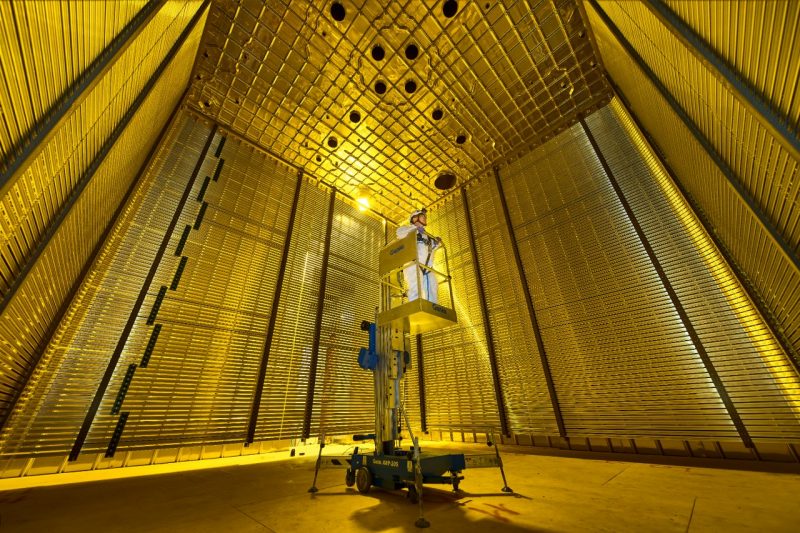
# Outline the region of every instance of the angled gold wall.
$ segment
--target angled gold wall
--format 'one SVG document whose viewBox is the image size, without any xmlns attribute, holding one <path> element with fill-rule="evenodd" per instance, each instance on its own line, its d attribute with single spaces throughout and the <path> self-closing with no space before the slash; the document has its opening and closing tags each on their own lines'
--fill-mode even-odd
<svg viewBox="0 0 800 533">
<path fill-rule="evenodd" d="M 756 298 L 785 348 L 798 360 L 800 349 L 800 212 L 795 207 L 800 200 L 796 177 L 800 167 L 798 117 L 800 102 L 796 97 L 799 62 L 796 31 L 800 16 L 796 2 L 711 2 L 669 3 L 675 12 L 657 2 L 597 2 L 590 0 L 584 4 L 608 73 L 668 163 L 686 195 L 712 228 Z"/>
<path fill-rule="evenodd" d="M 795 442 L 800 438 L 800 379 L 796 368 L 723 257 L 618 100 L 585 120 L 600 152 L 596 151 L 581 124 L 500 170 L 500 178 L 553 379 L 566 434 L 574 443 L 586 438 L 607 448 L 612 440 L 628 451 L 683 442 L 719 442 L 730 452 L 748 438 L 763 449 Z M 499 226 L 503 216 L 498 187 L 492 176 L 483 176 L 467 188 L 474 231 L 510 431 L 518 442 L 536 442 L 538 437 L 559 437 L 509 241 L 509 229 Z M 478 327 L 472 343 L 449 342 L 446 350 L 426 347 L 473 324 L 481 312 L 462 305 L 459 309 L 465 322 L 457 328 L 423 336 L 424 379 L 428 429 L 480 433 L 465 417 L 456 397 L 470 394 L 469 417 L 498 412 L 488 368 L 483 374 L 469 369 L 486 363 L 486 340 Z M 437 228 L 448 227 L 450 238 L 467 236 L 459 196 L 443 202 L 432 218 Z M 478 299 L 473 280 L 472 266 L 463 261 L 452 261 L 457 301 Z M 643 233 L 640 238 L 609 180 L 611 172 Z M 418 418 L 418 387 L 409 382 L 407 398 Z M 646 252 L 642 239 L 646 240 L 664 277 Z M 447 376 L 460 375 L 446 388 Z M 744 431 L 738 430 L 734 418 L 742 420 Z M 677 299 L 668 296 L 665 279 Z M 496 417 L 491 428 L 500 429 Z"/>
<path fill-rule="evenodd" d="M 186 84 L 202 30 L 205 13 L 202 2 L 164 2 L 148 10 L 137 31 L 129 36 L 130 42 L 119 50 L 107 67 L 98 73 L 96 81 L 87 87 L 17 169 L 5 176 L 0 217 L 4 221 L 0 235 L 4 269 L 0 324 L 0 360 L 5 371 L 0 376 L 0 418 L 5 419 L 10 407 L 43 352 L 55 318 L 61 313 L 75 282 L 132 183 L 159 133 L 178 101 Z M 24 68 L 6 72 L 6 85 L 22 89 Z M 36 46 L 47 46 L 50 33 L 35 32 Z M 98 44 L 88 38 L 84 45 L 89 56 Z M 57 12 L 59 4 L 47 4 Z"/>
</svg>

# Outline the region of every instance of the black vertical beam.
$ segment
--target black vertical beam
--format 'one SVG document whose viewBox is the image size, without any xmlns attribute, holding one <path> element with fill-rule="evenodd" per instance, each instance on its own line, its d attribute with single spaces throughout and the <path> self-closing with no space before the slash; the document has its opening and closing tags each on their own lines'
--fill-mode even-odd
<svg viewBox="0 0 800 533">
<path fill-rule="evenodd" d="M 181 213 L 188 199 L 217 130 L 216 124 L 214 124 L 202 150 L 197 163 L 187 183 L 186 187 L 151 265 L 150 269 L 127 321 L 105 371 L 69 456 L 69 460 L 73 461 L 77 459 L 114 372 L 128 338 L 140 311 L 150 286 L 169 242 L 173 234 Z"/>
<path fill-rule="evenodd" d="M 499 170 L 496 166 L 493 171 L 502 207 L 506 227 L 508 228 L 511 245 L 517 270 L 520 277 L 522 288 L 531 325 L 535 338 L 540 361 L 559 434 L 560 438 L 566 438 L 567 434 L 550 366 L 538 321 L 526 273 L 521 259 L 515 231 L 511 220 L 507 202 L 499 174 Z"/>
<path fill-rule="evenodd" d="M 315 336 L 312 349 L 306 402 L 302 436 L 303 440 L 309 438 L 310 432 L 315 386 L 319 352 L 322 320 L 326 288 L 333 220 L 335 198 L 338 190 L 332 187 L 329 205 L 326 238 L 324 247 L 320 286 L 317 304 L 317 310 L 315 322 Z"/>
<path fill-rule="evenodd" d="M 275 290 L 273 298 L 263 351 L 252 404 L 246 440 L 246 445 L 254 442 L 255 434 L 266 375 L 279 306 L 282 294 L 283 282 L 286 270 L 293 231 L 303 181 L 303 174 L 301 170 L 297 176 L 297 182 L 290 213 Z"/>
<path fill-rule="evenodd" d="M 710 377 L 739 435 L 746 447 L 755 448 L 752 440 L 740 416 L 702 342 L 678 296 L 670 282 L 635 215 L 588 126 L 582 118 L 581 124 L 616 194 L 663 285 L 690 338 Z"/>
<path fill-rule="evenodd" d="M 420 410 L 421 429 L 423 433 L 427 433 L 427 423 L 426 404 L 424 380 L 423 369 L 423 350 L 422 337 L 421 333 L 416 335 L 417 364 L 419 388 Z"/>
<path fill-rule="evenodd" d="M 479 291 L 480 303 L 489 358 L 492 374 L 496 400 L 500 420 L 501 432 L 506 436 L 510 436 L 504 398 L 495 348 L 492 330 L 490 325 L 484 285 L 478 259 L 476 244 L 466 190 L 462 187 L 461 191 L 470 246 L 476 279 Z"/>
</svg>

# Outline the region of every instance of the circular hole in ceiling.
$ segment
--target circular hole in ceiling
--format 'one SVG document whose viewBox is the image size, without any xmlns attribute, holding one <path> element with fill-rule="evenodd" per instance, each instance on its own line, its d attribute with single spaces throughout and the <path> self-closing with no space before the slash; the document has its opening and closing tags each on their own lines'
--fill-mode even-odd
<svg viewBox="0 0 800 533">
<path fill-rule="evenodd" d="M 361 116 L 359 112 L 354 110 L 350 112 L 349 117 L 350 121 L 354 123 L 358 123 L 361 119 Z"/>
<path fill-rule="evenodd" d="M 330 148 L 336 148 L 338 145 L 338 140 L 336 137 L 332 136 L 328 138 L 327 143 Z"/>
<path fill-rule="evenodd" d="M 418 47 L 414 44 L 410 44 L 406 47 L 405 52 L 405 54 L 407 58 L 407 59 L 412 60 L 416 59 L 419 55 L 419 51 Z"/>
<path fill-rule="evenodd" d="M 432 113 L 432 118 L 437 121 L 440 120 L 443 116 L 443 111 L 440 109 L 435 109 Z"/>
<path fill-rule="evenodd" d="M 416 83 L 412 80 L 407 80 L 404 86 L 406 92 L 410 94 L 412 94 L 416 91 L 417 87 Z"/>
<path fill-rule="evenodd" d="M 374 45 L 372 49 L 371 54 L 374 60 L 379 61 L 381 61 L 385 56 L 385 51 L 381 45 Z"/>
<path fill-rule="evenodd" d="M 460 134 L 456 137 L 455 142 L 460 145 L 465 143 L 467 139 L 467 136 L 464 134 Z"/>
<path fill-rule="evenodd" d="M 452 173 L 448 172 L 444 172 L 437 177 L 434 182 L 435 187 L 440 190 L 447 190 L 453 187 L 456 183 L 456 176 Z"/>
<path fill-rule="evenodd" d="M 458 2 L 455 0 L 446 0 L 443 5 L 443 13 L 445 17 L 449 18 L 454 17 L 458 10 Z"/>
<path fill-rule="evenodd" d="M 379 80 L 375 83 L 374 88 L 375 92 L 378 94 L 383 94 L 386 92 L 387 88 L 385 82 Z"/>
<path fill-rule="evenodd" d="M 318 163 L 322 162 L 322 157 L 319 155 L 316 156 L 316 160 Z"/>
<path fill-rule="evenodd" d="M 334 20 L 339 21 L 343 21 L 345 17 L 346 13 L 344 6 L 340 2 L 335 2 L 331 5 L 330 12 Z"/>
</svg>

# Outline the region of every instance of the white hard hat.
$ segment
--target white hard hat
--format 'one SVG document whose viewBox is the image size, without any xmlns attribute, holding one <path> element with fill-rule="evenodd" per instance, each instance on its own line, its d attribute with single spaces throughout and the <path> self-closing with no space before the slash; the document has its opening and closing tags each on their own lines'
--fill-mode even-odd
<svg viewBox="0 0 800 533">
<path fill-rule="evenodd" d="M 426 215 L 427 211 L 426 207 L 421 209 L 419 209 L 412 212 L 409 219 L 411 224 L 413 224 L 414 218 L 421 215 Z"/>
</svg>

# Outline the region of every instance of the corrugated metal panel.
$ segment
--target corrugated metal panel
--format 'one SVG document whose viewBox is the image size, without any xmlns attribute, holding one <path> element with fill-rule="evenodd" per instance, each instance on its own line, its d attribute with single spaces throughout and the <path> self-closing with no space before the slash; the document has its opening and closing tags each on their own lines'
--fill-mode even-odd
<svg viewBox="0 0 800 533">
<path fill-rule="evenodd" d="M 481 303 L 476 283 L 474 268 L 461 198 L 457 196 L 430 210 L 428 218 L 430 233 L 442 237 L 445 243 L 452 277 L 453 294 L 459 323 L 455 326 L 423 334 L 424 381 L 426 390 L 428 427 L 433 429 L 482 432 L 491 429 L 498 430 L 500 425 L 488 352 L 480 308 Z M 447 302 L 449 297 L 443 284 L 439 292 L 440 302 Z M 444 253 L 438 253 L 435 268 L 443 270 Z"/>
<path fill-rule="evenodd" d="M 631 104 L 633 111 L 657 142 L 683 187 L 711 224 L 737 264 L 747 275 L 781 334 L 797 353 L 800 348 L 800 273 L 746 203 L 733 189 L 720 169 L 621 45 L 589 2 L 587 9 L 607 69 Z M 750 193 L 793 250 L 795 260 L 800 240 L 800 211 L 793 207 L 800 202 L 800 189 L 797 178 L 800 163 L 789 155 L 780 144 L 728 90 L 646 7 L 631 3 L 603 3 L 602 7 L 670 92 Z"/>
<path fill-rule="evenodd" d="M 137 109 L 132 110 L 128 125 L 91 176 L 89 181 L 4 310 L 0 324 L 0 358 L 9 369 L 0 379 L 0 386 L 10 399 L 26 377 L 41 352 L 45 332 L 139 169 L 151 146 L 141 139 L 155 139 L 175 105 L 187 80 L 203 25 L 201 18 L 182 46 Z M 6 240 L 2 250 L 11 254 L 5 264 L 16 272 L 25 261 L 25 256 L 36 246 L 49 221 L 93 159 L 128 108 L 102 99 L 117 93 L 111 88 L 128 80 L 128 74 L 135 72 L 134 77 L 151 73 L 165 57 L 193 13 L 180 9 L 182 26 L 167 32 L 172 41 L 158 40 L 159 55 L 151 53 L 145 61 L 149 69 L 135 69 L 139 59 L 129 56 L 119 59 L 128 65 L 116 74 L 120 79 L 104 77 L 99 86 L 105 86 L 95 103 L 89 97 L 83 105 L 95 105 L 100 122 L 92 130 L 105 131 L 103 135 L 87 133 L 80 127 L 83 112 L 79 110 L 73 113 L 76 122 L 61 129 L 55 136 L 52 146 L 62 158 L 63 169 L 32 165 L 3 198 L 20 209 L 5 221 L 14 224 L 4 237 L 16 243 L 27 243 L 13 251 Z M 58 157 L 44 149 L 40 156 L 50 161 L 59 161 Z M 19 196 L 20 186 L 43 193 Z M 77 146 L 86 157 L 69 155 Z M 120 91 L 134 99 L 138 96 L 128 90 Z M 132 85 L 139 87 L 150 78 L 145 78 Z M 36 223 L 29 217 L 37 212 Z M 127 50 L 135 56 L 135 46 Z M 0 402 L 0 413 L 7 406 Z"/>
<path fill-rule="evenodd" d="M 737 434 L 654 269 L 649 260 L 582 129 L 577 125 L 501 173 L 521 254 L 533 297 L 568 436 L 663 436 L 737 438 Z"/>
<path fill-rule="evenodd" d="M 752 438 L 798 438 L 800 434 L 800 381 L 796 371 L 720 254 L 618 101 L 589 117 L 587 121 L 613 173 L 657 255 L 666 273 L 747 428 Z"/>
<path fill-rule="evenodd" d="M 69 311 L 43 356 L 2 434 L 2 451 L 4 455 L 19 453 L 67 453 L 73 444 L 112 352 L 126 321 L 169 223 L 170 213 L 175 211 L 180 195 L 177 191 L 191 173 L 210 129 L 181 114 L 153 165 L 141 181 L 122 217 L 72 304 Z M 141 342 L 127 347 L 131 357 L 138 350 L 137 364 L 143 349 Z M 120 366 L 123 376 L 127 367 Z"/>
<path fill-rule="evenodd" d="M 522 288 L 520 275 L 513 260 L 513 253 L 494 177 L 487 177 L 468 189 L 468 196 L 472 214 L 476 245 L 485 289 L 490 322 L 492 329 L 510 428 L 513 433 L 544 434 L 558 434 L 556 423 L 536 343 Z"/>
<path fill-rule="evenodd" d="M 249 145 L 228 140 L 215 165 L 224 165 L 220 173 L 211 167 L 208 173 L 219 177 L 204 187 L 204 180 L 198 179 L 169 247 L 177 246 L 185 224 L 194 224 L 180 256 L 170 253 L 161 261 L 141 313 L 137 329 L 127 342 L 134 348 L 120 359 L 118 374 L 101 406 L 90 436 L 111 435 L 117 416 L 108 416 L 128 364 L 138 363 L 153 329 L 144 325 L 159 287 L 169 286 L 155 322 L 162 325 L 156 347 L 146 368 L 138 368 L 120 410 L 130 412 L 119 449 L 152 445 L 202 444 L 244 440 L 274 292 L 296 180 L 295 173 Z M 188 258 L 176 289 L 171 290 L 182 257 Z M 194 223 L 207 202 L 199 229 Z M 97 446 L 108 445 L 102 439 Z"/>
<path fill-rule="evenodd" d="M 145 5 L 147 0 L 134 0 L 98 2 L 94 0 L 64 0 L 56 2 L 0 2 L 0 76 L 6 83 L 0 84 L 0 109 L 6 110 L 6 120 L 0 121 L 0 170 L 13 154 L 12 148 L 19 145 L 67 91 L 87 70 L 92 63 Z M 99 31 L 85 31 L 91 27 Z"/>
<path fill-rule="evenodd" d="M 276 329 L 271 347 L 255 437 L 261 439 L 297 438 L 302 432 L 311 356 L 315 333 L 314 328 L 320 284 L 330 190 L 324 190 L 309 182 L 305 182 L 302 188 L 295 220 L 281 299 L 277 311 Z"/>
<path fill-rule="evenodd" d="M 359 349 L 368 345 L 368 334 L 359 328 L 363 320 L 374 322 L 377 307 L 379 303 L 378 254 L 384 242 L 384 230 L 382 222 L 363 213 L 337 197 L 335 204 L 327 282 L 320 339 L 319 363 L 317 369 L 311 435 L 335 435 L 373 432 L 375 426 L 373 373 L 360 368 L 357 361 Z"/>
<path fill-rule="evenodd" d="M 792 184 L 799 170 L 800 162 L 784 149 L 746 106 L 733 94 L 732 90 L 681 42 L 645 5 L 638 3 L 603 3 L 603 9 L 672 94 L 771 220 L 796 252 L 800 243 L 800 215 L 789 208 L 800 201 L 800 189 Z M 775 67 L 767 62 L 763 65 Z"/>
<path fill-rule="evenodd" d="M 800 89 L 800 3 L 791 1 L 766 1 L 756 0 L 732 2 L 662 0 L 675 13 L 718 54 L 752 87 L 776 110 L 785 118 L 796 134 L 800 134 L 800 100 L 796 97 Z"/>
<path fill-rule="evenodd" d="M 198 9 L 199 2 L 185 4 L 169 3 L 164 5 L 77 105 L 71 109 L 59 127 L 3 188 L 3 196 L 0 202 L 0 252 L 3 258 L 0 294 L 5 295 L 34 248 L 82 178 L 105 143 Z M 11 78 L 9 84 L 22 81 Z"/>
</svg>

